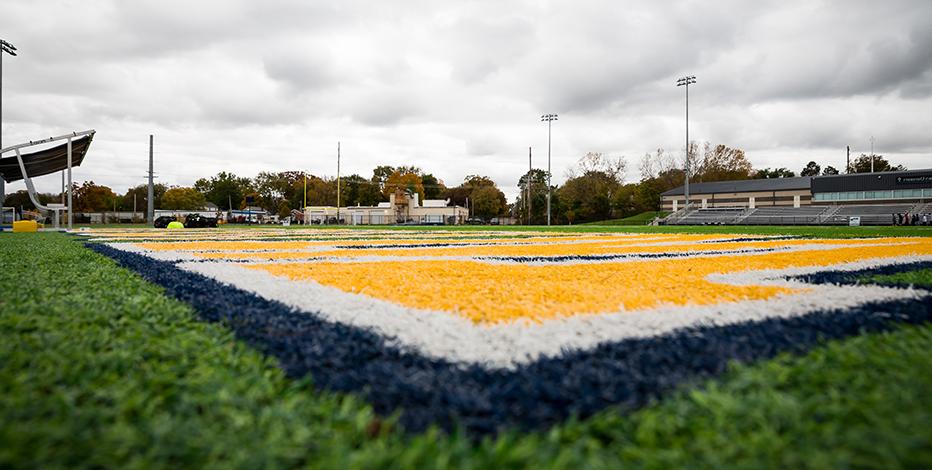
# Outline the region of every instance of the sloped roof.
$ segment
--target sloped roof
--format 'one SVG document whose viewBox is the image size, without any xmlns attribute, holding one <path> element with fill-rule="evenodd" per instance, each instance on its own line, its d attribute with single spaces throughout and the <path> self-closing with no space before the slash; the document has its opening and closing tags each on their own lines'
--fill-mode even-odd
<svg viewBox="0 0 932 470">
<path fill-rule="evenodd" d="M 22 153 L 23 162 L 29 177 L 37 177 L 57 172 L 67 168 L 67 142 L 50 148 L 29 153 Z M 16 157 L 12 156 L 0 159 L 0 176 L 8 183 L 24 179 Z M 89 135 L 72 140 L 72 166 L 76 167 L 81 165 L 94 135 Z"/>
<path fill-rule="evenodd" d="M 796 177 L 743 180 L 714 182 L 690 183 L 690 194 L 696 194 L 734 193 L 739 192 L 780 191 L 804 189 L 810 189 L 812 177 Z M 662 193 L 662 196 L 684 195 L 684 187 L 681 186 Z"/>
</svg>

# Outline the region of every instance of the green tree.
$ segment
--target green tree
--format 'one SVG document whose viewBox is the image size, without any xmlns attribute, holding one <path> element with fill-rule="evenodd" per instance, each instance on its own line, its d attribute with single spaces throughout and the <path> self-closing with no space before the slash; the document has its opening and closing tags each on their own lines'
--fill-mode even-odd
<svg viewBox="0 0 932 470">
<path fill-rule="evenodd" d="M 174 187 L 167 190 L 162 198 L 162 208 L 170 210 L 199 210 L 203 209 L 207 202 L 203 194 L 190 187 Z"/>
<path fill-rule="evenodd" d="M 245 193 L 254 191 L 251 180 L 244 177 L 238 177 L 234 174 L 225 172 L 221 172 L 209 179 L 205 178 L 198 179 L 195 183 L 194 188 L 205 196 L 207 200 L 221 208 L 227 208 L 232 205 L 234 206 L 243 200 Z"/>
<path fill-rule="evenodd" d="M 309 175 L 307 181 L 307 202 L 308 206 L 336 206 L 336 179 L 327 179 L 315 176 Z"/>
<path fill-rule="evenodd" d="M 770 169 L 772 168 L 766 168 L 758 170 L 753 174 L 753 179 L 762 179 L 781 178 L 796 177 L 795 173 L 791 171 L 786 168 L 780 168 Z"/>
<path fill-rule="evenodd" d="M 516 217 L 525 223 L 530 224 L 546 224 L 546 211 L 547 185 L 548 173 L 541 169 L 533 169 L 520 177 L 518 183 L 519 194 L 515 202 Z M 555 213 L 553 205 L 553 201 L 551 201 L 551 211 L 552 217 Z M 528 209 L 530 209 L 530 220 L 528 220 Z"/>
<path fill-rule="evenodd" d="M 620 182 L 610 174 L 600 171 L 589 171 L 584 174 L 567 180 L 559 190 L 560 198 L 565 211 L 573 211 L 566 215 L 567 220 L 572 223 L 579 223 L 610 219 L 612 215 L 613 201 L 621 186 Z"/>
<path fill-rule="evenodd" d="M 304 173 L 299 171 L 288 171 L 284 172 L 260 172 L 253 180 L 252 186 L 253 186 L 257 195 L 256 204 L 262 207 L 275 210 L 284 202 L 290 206 L 294 196 L 295 183 L 301 182 L 303 192 L 303 185 Z M 298 204 L 293 207 L 300 207 L 302 197 Z"/>
<path fill-rule="evenodd" d="M 370 181 L 357 174 L 346 177 L 341 177 L 341 204 L 348 206 L 374 206 L 384 199 L 378 187 Z"/>
<path fill-rule="evenodd" d="M 36 208 L 29 197 L 27 190 L 23 189 L 10 194 L 7 194 L 3 202 L 3 206 L 24 210 L 35 210 Z M 61 203 L 61 197 L 59 194 L 41 193 L 36 193 L 37 198 L 41 204 L 53 203 Z"/>
<path fill-rule="evenodd" d="M 144 213 L 147 209 L 148 185 L 142 184 L 128 189 L 126 193 L 119 198 L 118 206 L 119 210 L 126 211 L 132 211 L 134 206 L 134 196 L 136 211 Z M 168 188 L 163 184 L 153 184 L 154 202 L 154 208 L 158 209 L 162 209 L 162 198 Z"/>
<path fill-rule="evenodd" d="M 821 171 L 821 167 L 814 161 L 810 161 L 802 170 L 800 173 L 800 176 L 818 176 Z"/>
<path fill-rule="evenodd" d="M 905 171 L 906 167 L 902 165 L 894 165 L 888 161 L 881 155 L 873 155 L 873 172 Z M 866 154 L 862 154 L 852 162 L 848 170 L 848 173 L 867 173 L 871 172 L 871 155 Z"/>
<path fill-rule="evenodd" d="M 444 183 L 431 174 L 422 174 L 422 184 L 424 188 L 424 199 L 439 199 L 443 197 L 447 189 Z"/>
<path fill-rule="evenodd" d="M 827 166 L 822 170 L 822 175 L 837 175 L 839 174 L 839 170 L 831 166 Z"/>
<path fill-rule="evenodd" d="M 395 167 L 390 166 L 386 166 L 378 166 L 373 169 L 373 175 L 370 181 L 379 189 L 380 193 L 384 188 L 385 183 L 390 175 L 396 171 Z"/>
<path fill-rule="evenodd" d="M 493 186 L 481 186 L 472 191 L 470 199 L 471 203 L 471 211 L 473 215 L 487 221 L 492 218 L 502 216 L 507 210 L 507 202 L 504 193 Z"/>
</svg>

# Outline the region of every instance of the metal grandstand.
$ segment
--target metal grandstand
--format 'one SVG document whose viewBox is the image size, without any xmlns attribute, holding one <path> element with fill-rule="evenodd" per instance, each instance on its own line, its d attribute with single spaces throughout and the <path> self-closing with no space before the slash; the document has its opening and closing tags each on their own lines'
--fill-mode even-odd
<svg viewBox="0 0 932 470">
<path fill-rule="evenodd" d="M 770 206 L 755 208 L 701 208 L 676 211 L 659 222 L 665 225 L 848 225 L 853 217 L 858 217 L 860 225 L 892 225 L 892 214 L 932 214 L 932 203 L 926 202 L 873 205 L 832 205 L 826 206 L 818 205 L 795 207 Z"/>
</svg>

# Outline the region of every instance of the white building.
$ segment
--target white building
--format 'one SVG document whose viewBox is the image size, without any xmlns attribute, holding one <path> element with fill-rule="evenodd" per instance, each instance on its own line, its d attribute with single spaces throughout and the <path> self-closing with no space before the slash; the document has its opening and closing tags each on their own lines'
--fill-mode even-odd
<svg viewBox="0 0 932 470">
<path fill-rule="evenodd" d="M 463 224 L 468 217 L 468 212 L 466 208 L 459 206 L 448 206 L 449 200 L 424 200 L 422 204 L 417 193 L 408 196 L 401 191 L 390 195 L 390 201 L 380 203 L 376 206 L 366 206 L 344 207 L 339 209 L 339 218 L 343 223 L 353 225 L 377 225 L 403 223 L 443 224 L 448 225 Z M 312 206 L 305 208 L 305 219 L 309 224 L 335 223 L 337 219 L 337 208 L 333 206 Z"/>
</svg>

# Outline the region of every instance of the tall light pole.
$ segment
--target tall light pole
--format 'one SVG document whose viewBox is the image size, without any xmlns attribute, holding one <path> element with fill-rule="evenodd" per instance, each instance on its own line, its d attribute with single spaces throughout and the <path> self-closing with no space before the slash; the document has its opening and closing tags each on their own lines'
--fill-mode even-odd
<svg viewBox="0 0 932 470">
<path fill-rule="evenodd" d="M 16 52 L 17 48 L 8 42 L 4 40 L 0 39 L 0 148 L 2 148 L 2 62 L 3 54 L 6 53 L 12 56 L 17 56 Z"/>
<path fill-rule="evenodd" d="M 547 178 L 548 189 L 547 196 L 547 225 L 551 226 L 551 131 L 552 121 L 558 120 L 558 114 L 546 114 L 541 116 L 541 121 L 546 121 L 548 124 L 548 155 Z"/>
<path fill-rule="evenodd" d="M 690 84 L 696 84 L 696 76 L 684 76 L 686 77 L 679 78 L 676 83 L 677 87 L 682 86 L 686 86 L 686 148 L 685 181 L 684 187 L 685 199 L 685 210 L 689 210 L 689 190 L 690 158 L 688 116 L 688 88 Z"/>
<path fill-rule="evenodd" d="M 875 172 L 874 171 L 874 159 L 875 161 L 874 154 L 874 142 L 875 140 L 873 136 L 870 137 L 871 149 L 871 161 L 870 159 L 871 167 L 871 173 Z"/>
</svg>

